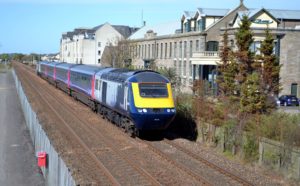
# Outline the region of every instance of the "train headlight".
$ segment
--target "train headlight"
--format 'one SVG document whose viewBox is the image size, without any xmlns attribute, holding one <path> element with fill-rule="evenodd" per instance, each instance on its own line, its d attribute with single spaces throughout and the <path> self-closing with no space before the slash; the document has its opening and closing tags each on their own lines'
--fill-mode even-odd
<svg viewBox="0 0 300 186">
<path fill-rule="evenodd" d="M 141 113 L 143 112 L 143 109 L 137 109 L 138 112 Z"/>
<path fill-rule="evenodd" d="M 168 114 L 171 110 L 169 109 L 167 109 Z"/>
<path fill-rule="evenodd" d="M 176 109 L 171 109 L 171 113 L 172 111 L 174 114 L 175 110 Z"/>
<path fill-rule="evenodd" d="M 142 109 L 144 113 L 147 113 L 147 109 Z"/>
</svg>

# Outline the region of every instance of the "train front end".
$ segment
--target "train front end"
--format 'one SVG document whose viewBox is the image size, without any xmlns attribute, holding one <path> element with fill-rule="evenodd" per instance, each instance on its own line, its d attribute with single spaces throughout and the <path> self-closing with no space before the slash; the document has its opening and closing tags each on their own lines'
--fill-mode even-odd
<svg viewBox="0 0 300 186">
<path fill-rule="evenodd" d="M 132 82 L 131 85 L 133 98 L 132 103 L 134 105 L 131 109 L 131 117 L 135 125 L 138 130 L 163 130 L 167 128 L 174 118 L 176 113 L 173 97 L 171 86 L 170 82 L 164 77 L 157 73 L 153 72 L 145 72 L 140 74 L 140 78 L 137 78 L 138 82 Z"/>
</svg>

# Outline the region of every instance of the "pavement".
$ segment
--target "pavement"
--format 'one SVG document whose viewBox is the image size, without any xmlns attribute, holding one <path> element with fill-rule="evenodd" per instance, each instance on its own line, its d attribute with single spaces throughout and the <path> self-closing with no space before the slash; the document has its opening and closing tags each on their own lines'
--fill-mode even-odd
<svg viewBox="0 0 300 186">
<path fill-rule="evenodd" d="M 40 170 L 37 166 L 37 161 L 35 155 L 33 146 L 30 137 L 29 132 L 26 128 L 25 121 L 24 117 L 16 90 L 12 74 L 10 70 L 7 72 L 0 71 L 0 186 L 34 186 L 45 185 L 45 182 Z"/>
</svg>

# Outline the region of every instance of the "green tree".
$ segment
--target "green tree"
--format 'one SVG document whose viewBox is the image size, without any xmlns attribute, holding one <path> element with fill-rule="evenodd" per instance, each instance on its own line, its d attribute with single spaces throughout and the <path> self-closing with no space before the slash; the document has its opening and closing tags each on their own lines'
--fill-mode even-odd
<svg viewBox="0 0 300 186">
<path fill-rule="evenodd" d="M 180 89 L 181 83 L 180 78 L 176 73 L 176 69 L 174 68 L 165 68 L 163 69 L 158 70 L 159 73 L 168 78 L 171 83 L 172 87 L 172 89 L 178 92 L 179 91 L 175 89 L 178 88 Z"/>
<path fill-rule="evenodd" d="M 236 57 L 239 64 L 239 69 L 238 80 L 240 84 L 243 84 L 246 80 L 248 74 L 253 74 L 251 73 L 255 70 L 254 63 L 254 53 L 250 51 L 250 47 L 253 42 L 253 34 L 250 28 L 251 24 L 250 19 L 249 21 L 248 16 L 244 15 L 243 16 L 241 20 L 241 24 L 239 26 L 238 30 L 235 35 L 236 39 L 236 43 L 238 48 L 238 51 L 234 53 Z"/>
<path fill-rule="evenodd" d="M 261 88 L 260 80 L 260 76 L 261 75 L 256 72 L 253 73 L 248 75 L 246 79 L 248 79 L 242 84 L 241 88 L 240 111 L 243 113 L 247 113 L 252 114 L 261 113 L 265 110 L 266 100 L 266 96 Z"/>
<path fill-rule="evenodd" d="M 1 54 L 0 59 L 2 59 L 4 61 L 8 61 L 10 58 L 9 54 Z"/>
<path fill-rule="evenodd" d="M 12 55 L 12 59 L 20 62 L 25 55 L 23 54 L 17 53 Z"/>
<path fill-rule="evenodd" d="M 274 53 L 274 40 L 269 30 L 269 28 L 267 28 L 265 32 L 265 38 L 263 42 L 261 44 L 260 50 L 261 54 L 257 57 L 262 64 L 262 71 L 261 69 L 262 77 L 262 86 L 264 90 L 265 93 L 270 96 L 276 95 L 279 93 L 280 89 L 280 84 L 279 80 L 280 80 L 279 74 L 281 66 L 279 63 L 278 59 Z"/>
<path fill-rule="evenodd" d="M 222 96 L 229 96 L 234 95 L 234 92 L 236 92 L 236 82 L 235 80 L 238 73 L 238 65 L 235 60 L 231 49 L 228 45 L 228 34 L 226 29 L 223 35 L 223 45 L 221 48 L 220 53 L 221 61 L 218 65 L 218 71 L 219 75 L 217 81 L 220 92 Z"/>
</svg>

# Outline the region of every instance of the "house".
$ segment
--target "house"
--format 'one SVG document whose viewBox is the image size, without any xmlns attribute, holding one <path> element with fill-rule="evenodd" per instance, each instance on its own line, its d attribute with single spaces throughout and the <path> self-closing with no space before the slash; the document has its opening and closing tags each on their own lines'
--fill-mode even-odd
<svg viewBox="0 0 300 186">
<path fill-rule="evenodd" d="M 283 10 L 267 9 L 263 8 L 259 9 L 251 9 L 246 7 L 241 0 L 240 4 L 235 8 L 231 10 L 228 9 L 198 8 L 194 11 L 184 11 L 180 19 L 175 27 L 165 24 L 141 29 L 131 36 L 129 39 L 133 46 L 132 59 L 132 64 L 138 68 L 147 68 L 149 63 L 154 61 L 158 68 L 167 68 L 171 67 L 176 69 L 177 75 L 181 78 L 182 90 L 189 91 L 193 81 L 197 79 L 206 80 L 213 93 L 216 92 L 216 78 L 217 74 L 216 69 L 220 61 L 219 54 L 219 50 L 222 45 L 222 35 L 226 29 L 229 35 L 230 46 L 233 50 L 237 49 L 235 42 L 235 35 L 240 22 L 241 16 L 247 15 L 252 23 L 251 27 L 254 37 L 254 41 L 251 47 L 252 51 L 258 53 L 260 44 L 264 39 L 265 30 L 268 26 L 275 40 L 275 48 L 274 52 L 278 57 L 279 61 L 282 66 L 280 73 L 282 88 L 281 94 L 292 94 L 300 96 L 300 91 L 298 87 L 300 83 L 300 10 Z"/>
<path fill-rule="evenodd" d="M 118 25 L 112 25 L 108 23 L 103 24 L 92 28 L 77 28 L 73 30 L 75 31 L 63 33 L 60 44 L 60 60 L 65 62 L 81 64 L 101 65 L 101 61 L 104 50 L 106 46 L 113 46 L 117 45 L 118 41 L 128 38 L 131 34 L 135 32 L 138 28 L 133 28 L 128 26 Z"/>
</svg>

